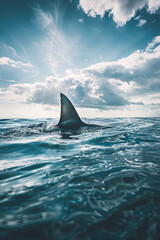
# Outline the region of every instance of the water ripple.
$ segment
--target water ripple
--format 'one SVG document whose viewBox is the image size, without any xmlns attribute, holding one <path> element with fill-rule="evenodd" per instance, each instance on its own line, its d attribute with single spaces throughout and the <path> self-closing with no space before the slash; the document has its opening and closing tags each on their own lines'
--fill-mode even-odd
<svg viewBox="0 0 160 240">
<path fill-rule="evenodd" d="M 0 239 L 13 239 L 13 234 L 16 239 L 39 239 L 113 239 L 138 239 L 159 239 L 160 219 L 160 131 L 159 118 L 139 118 L 135 119 L 93 119 L 93 123 L 108 126 L 113 128 L 87 129 L 87 128 L 75 131 L 61 131 L 53 128 L 57 120 L 43 119 L 36 120 L 20 119 L 6 119 L 0 120 L 0 235 Z"/>
</svg>

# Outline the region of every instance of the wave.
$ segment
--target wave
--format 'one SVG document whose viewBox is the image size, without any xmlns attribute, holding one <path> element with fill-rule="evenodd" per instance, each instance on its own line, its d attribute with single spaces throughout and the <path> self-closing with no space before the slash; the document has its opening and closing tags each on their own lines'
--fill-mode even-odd
<svg viewBox="0 0 160 240">
<path fill-rule="evenodd" d="M 8 119 L 0 121 L 0 227 L 0 239 L 13 239 L 13 235 L 17 239 L 113 239 L 137 239 L 137 235 L 141 239 L 159 239 L 160 205 L 160 192 L 159 188 L 160 180 L 160 126 L 158 118 L 138 118 L 136 119 L 92 119 L 93 123 L 113 128 L 87 129 L 75 131 L 65 131 L 55 130 L 56 120 L 45 119 L 35 120 Z"/>
</svg>

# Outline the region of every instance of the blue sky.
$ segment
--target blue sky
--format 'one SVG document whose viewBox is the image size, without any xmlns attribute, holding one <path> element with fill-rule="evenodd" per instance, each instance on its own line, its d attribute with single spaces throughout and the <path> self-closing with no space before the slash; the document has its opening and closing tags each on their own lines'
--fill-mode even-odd
<svg viewBox="0 0 160 240">
<path fill-rule="evenodd" d="M 59 117 L 59 93 L 61 92 L 67 95 L 73 102 L 83 117 L 119 117 L 142 116 L 160 116 L 160 0 L 67 0 L 59 0 L 55 1 L 51 0 L 0 0 L 0 118 L 17 117 Z"/>
</svg>

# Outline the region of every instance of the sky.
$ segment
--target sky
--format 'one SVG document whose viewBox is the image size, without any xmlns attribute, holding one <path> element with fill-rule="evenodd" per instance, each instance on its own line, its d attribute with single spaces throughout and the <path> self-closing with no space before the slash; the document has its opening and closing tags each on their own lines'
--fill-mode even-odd
<svg viewBox="0 0 160 240">
<path fill-rule="evenodd" d="M 0 118 L 59 118 L 60 104 L 60 99 L 59 95 L 61 92 L 68 96 L 76 107 L 80 116 L 89 118 L 100 117 L 160 117 L 160 0 L 26 0 L 0 0 Z"/>
</svg>

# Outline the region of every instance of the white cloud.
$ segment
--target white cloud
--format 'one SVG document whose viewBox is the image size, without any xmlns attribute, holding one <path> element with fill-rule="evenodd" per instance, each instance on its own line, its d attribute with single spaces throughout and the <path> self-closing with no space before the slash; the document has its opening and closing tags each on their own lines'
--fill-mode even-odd
<svg viewBox="0 0 160 240">
<path fill-rule="evenodd" d="M 41 27 L 42 29 L 46 29 L 50 24 L 52 24 L 53 19 L 50 13 L 47 13 L 43 11 L 40 7 L 39 5 L 35 10 L 36 18 L 36 22 L 39 27 L 39 23 L 41 23 Z"/>
<path fill-rule="evenodd" d="M 93 1 L 87 0 L 79 0 L 79 5 L 88 16 L 95 17 L 98 15 L 102 18 L 106 12 L 113 16 L 113 19 L 115 23 L 119 26 L 121 26 L 125 25 L 127 21 L 134 17 L 138 9 L 139 10 L 140 10 L 146 6 L 149 13 L 153 13 L 157 11 L 160 7 L 160 0 L 126 0 L 97 0 L 91 0 Z"/>
<path fill-rule="evenodd" d="M 160 8 L 160 0 L 148 0 L 148 8 L 149 12 L 154 13 Z"/>
<path fill-rule="evenodd" d="M 0 60 L 0 65 L 6 65 L 16 68 L 32 68 L 33 67 L 32 64 L 28 63 L 24 63 L 20 61 L 16 61 L 11 59 L 7 57 L 1 57 Z"/>
<path fill-rule="evenodd" d="M 146 24 L 147 22 L 147 20 L 145 19 L 141 19 L 140 15 L 134 18 L 137 22 L 138 20 L 138 22 L 137 26 L 140 27 Z"/>
<path fill-rule="evenodd" d="M 135 104 L 139 105 L 146 104 L 157 104 L 160 100 L 159 91 L 160 93 L 160 39 L 158 35 L 147 47 L 145 50 L 137 50 L 127 57 L 111 62 L 102 62 L 94 64 L 89 67 L 76 72 L 72 72 L 71 69 L 67 69 L 65 77 L 55 76 L 48 76 L 44 82 L 37 82 L 33 84 L 15 84 L 11 85 L 6 89 L 0 89 L 0 95 L 3 100 L 27 103 L 37 103 L 42 104 L 57 105 L 59 100 L 59 93 L 62 92 L 71 98 L 76 105 L 84 107 L 106 108 L 106 106 L 125 106 Z"/>
<path fill-rule="evenodd" d="M 18 59 L 21 58 L 13 47 L 6 44 L 7 43 L 2 43 L 3 48 L 7 51 L 7 53 L 13 57 L 18 58 Z"/>
<path fill-rule="evenodd" d="M 159 46 L 160 42 L 160 36 L 156 36 L 151 43 L 148 44 L 147 50 L 149 51 L 152 50 L 150 51 L 154 50 L 151 48 L 153 48 L 158 44 Z"/>
<path fill-rule="evenodd" d="M 76 49 L 77 49 L 75 45 L 76 41 L 77 40 L 73 38 L 73 36 L 71 40 L 64 32 L 62 28 L 63 17 L 64 15 L 64 10 L 60 9 L 55 4 L 52 9 L 53 13 L 47 12 L 46 12 L 38 7 L 35 11 L 35 21 L 38 28 L 43 34 L 42 38 L 40 38 L 38 42 L 34 42 L 39 54 L 43 55 L 43 62 L 44 66 L 48 66 L 52 73 L 58 72 L 60 69 L 60 71 L 73 66 L 73 62 L 72 57 L 75 52 L 76 54 Z"/>
<path fill-rule="evenodd" d="M 13 83 L 17 81 L 13 80 L 7 80 L 8 82 L 12 82 Z"/>
<path fill-rule="evenodd" d="M 82 18 L 81 18 L 77 20 L 81 23 L 84 23 L 84 19 Z"/>
</svg>

